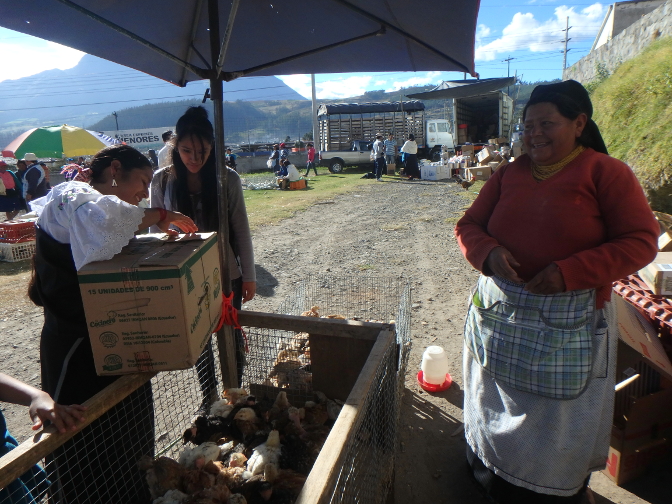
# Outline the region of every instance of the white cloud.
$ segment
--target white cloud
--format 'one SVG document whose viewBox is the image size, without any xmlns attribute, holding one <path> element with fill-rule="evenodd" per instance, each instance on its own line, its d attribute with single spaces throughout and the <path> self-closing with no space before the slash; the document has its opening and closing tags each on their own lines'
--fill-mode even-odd
<svg viewBox="0 0 672 504">
<path fill-rule="evenodd" d="M 287 85 L 306 98 L 311 99 L 311 80 L 310 75 L 306 74 L 297 74 L 293 75 L 276 76 L 280 79 Z"/>
<path fill-rule="evenodd" d="M 66 47 L 56 43 L 29 37 L 22 40 L 21 36 L 15 41 L 0 41 L 0 52 L 3 56 L 3 66 L 5 70 L 0 77 L 0 81 L 7 79 L 17 79 L 39 73 L 43 71 L 57 68 L 63 70 L 76 66 L 84 54 L 80 51 Z M 32 43 L 25 43 L 28 39 Z"/>
<path fill-rule="evenodd" d="M 397 81 L 393 82 L 386 92 L 391 92 L 412 86 L 418 86 L 432 84 L 438 84 L 442 72 L 437 71 L 425 72 L 424 75 L 414 75 L 414 76 L 402 81 Z"/>
<path fill-rule="evenodd" d="M 480 24 L 477 33 L 476 61 L 492 61 L 501 55 L 520 50 L 528 50 L 533 52 L 552 51 L 561 50 L 564 39 L 564 30 L 566 26 L 566 18 L 569 17 L 571 26 L 570 37 L 592 37 L 596 35 L 604 16 L 604 6 L 598 2 L 576 12 L 574 7 L 560 6 L 555 8 L 554 17 L 545 21 L 538 21 L 532 13 L 514 13 L 511 23 L 502 30 L 502 36 L 486 44 L 482 44 L 485 35 L 477 36 L 481 28 Z M 484 26 L 483 33 L 489 30 Z"/>
<path fill-rule="evenodd" d="M 318 98 L 323 99 L 337 99 L 361 95 L 367 91 L 373 80 L 373 75 L 369 76 L 353 76 L 341 79 L 316 83 L 316 93 Z"/>
<path fill-rule="evenodd" d="M 360 95 L 368 90 L 373 82 L 373 76 L 350 76 L 350 77 L 318 82 L 316 82 L 316 95 L 317 99 L 337 99 Z M 310 75 L 297 74 L 293 75 L 278 76 L 283 82 L 306 98 L 311 99 L 311 88 Z"/>
</svg>

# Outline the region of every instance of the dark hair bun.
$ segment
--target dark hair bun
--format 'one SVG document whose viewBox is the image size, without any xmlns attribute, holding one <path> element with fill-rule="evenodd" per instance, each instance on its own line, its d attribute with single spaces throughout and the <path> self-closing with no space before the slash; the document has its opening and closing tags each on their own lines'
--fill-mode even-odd
<svg viewBox="0 0 672 504">
<path fill-rule="evenodd" d="M 185 113 L 178 119 L 176 126 L 177 143 L 185 136 L 195 135 L 213 144 L 214 139 L 214 130 L 212 124 L 209 120 L 207 110 L 203 106 L 189 107 Z"/>
</svg>

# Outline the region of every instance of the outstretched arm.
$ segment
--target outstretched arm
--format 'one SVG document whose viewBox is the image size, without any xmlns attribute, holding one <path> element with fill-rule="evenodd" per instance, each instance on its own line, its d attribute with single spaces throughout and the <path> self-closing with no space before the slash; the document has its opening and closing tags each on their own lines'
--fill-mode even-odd
<svg viewBox="0 0 672 504">
<path fill-rule="evenodd" d="M 77 429 L 77 424 L 85 420 L 83 414 L 87 407 L 76 405 L 65 406 L 57 403 L 47 393 L 0 372 L 0 400 L 29 407 L 29 413 L 33 424 L 31 429 L 36 430 L 42 427 L 43 423 L 48 421 L 54 424 L 60 433 Z"/>
</svg>

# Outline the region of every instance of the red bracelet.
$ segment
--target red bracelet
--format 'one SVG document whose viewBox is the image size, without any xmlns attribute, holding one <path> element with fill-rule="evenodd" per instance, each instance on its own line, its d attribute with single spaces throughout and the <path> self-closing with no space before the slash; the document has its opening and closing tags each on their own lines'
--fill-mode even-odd
<svg viewBox="0 0 672 504">
<path fill-rule="evenodd" d="M 167 211 L 163 208 L 157 208 L 157 209 L 159 212 L 159 222 L 161 222 L 165 220 L 167 216 Z"/>
</svg>

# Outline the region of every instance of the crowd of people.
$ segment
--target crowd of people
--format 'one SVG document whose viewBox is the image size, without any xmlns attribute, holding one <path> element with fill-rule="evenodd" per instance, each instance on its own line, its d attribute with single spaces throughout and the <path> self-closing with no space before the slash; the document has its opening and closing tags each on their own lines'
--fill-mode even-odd
<svg viewBox="0 0 672 504">
<path fill-rule="evenodd" d="M 464 331 L 464 418 L 468 464 L 475 483 L 496 503 L 590 503 L 588 484 L 591 472 L 605 467 L 613 409 L 617 334 L 610 285 L 652 261 L 657 251 L 658 225 L 632 169 L 610 156 L 592 116 L 592 105 L 585 89 L 573 80 L 536 87 L 523 111 L 525 154 L 495 172 L 456 226 L 455 235 L 465 258 L 481 273 L 470 300 Z M 45 310 L 40 347 L 42 393 L 0 374 L 0 399 L 28 405 L 35 426 L 48 419 L 61 429 L 75 429 L 86 413 L 79 405 L 117 378 L 96 375 L 76 271 L 89 262 L 109 259 L 141 229 L 163 232 L 218 231 L 221 217 L 229 220 L 229 270 L 236 309 L 255 296 L 256 284 L 253 248 L 241 183 L 231 151 L 227 150 L 227 210 L 219 213 L 214 131 L 204 107 L 190 107 L 179 120 L 156 158 L 165 165 L 154 172 L 152 161 L 128 145 L 106 147 L 69 180 L 48 190 L 48 181 L 34 155 L 25 155 L 16 174 L 0 163 L 4 208 L 29 207 L 38 214 L 34 272 L 29 289 L 30 299 Z M 134 463 L 143 454 L 153 455 L 154 434 L 151 387 L 148 383 L 104 415 L 122 415 L 113 432 L 101 429 L 70 441 L 55 453 L 47 471 L 59 471 L 57 485 L 70 502 L 121 502 L 116 478 L 138 473 Z M 197 365 L 204 405 L 215 399 L 217 382 L 212 346 L 207 344 Z M 394 135 L 378 135 L 372 149 L 377 179 L 398 154 Z M 267 163 L 283 181 L 300 176 L 284 143 L 275 145 Z M 401 148 L 408 179 L 418 178 L 417 145 L 411 134 Z M 0 416 L 0 433 L 4 428 L 6 451 L 15 445 Z M 105 482 L 93 487 L 87 484 L 101 472 L 110 475 Z M 244 361 L 242 336 L 235 336 L 238 361 Z M 73 446 L 83 455 L 78 461 L 64 455 Z M 314 164 L 315 151 L 310 144 L 306 176 Z M 132 415 L 123 413 L 129 403 L 137 404 Z M 148 197 L 150 208 L 140 208 L 137 203 Z M 128 443 L 138 447 L 131 457 Z"/>
</svg>

